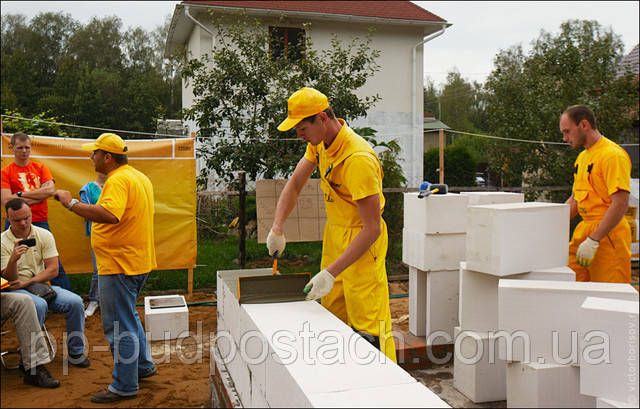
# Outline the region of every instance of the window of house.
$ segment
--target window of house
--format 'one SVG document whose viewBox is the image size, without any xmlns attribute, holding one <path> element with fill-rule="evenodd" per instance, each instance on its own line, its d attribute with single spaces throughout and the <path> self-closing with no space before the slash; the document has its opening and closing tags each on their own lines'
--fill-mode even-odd
<svg viewBox="0 0 640 409">
<path fill-rule="evenodd" d="M 270 45 L 271 55 L 275 58 L 284 57 L 294 61 L 302 59 L 304 55 L 304 40 L 305 30 L 298 28 L 269 27 L 270 39 Z"/>
</svg>

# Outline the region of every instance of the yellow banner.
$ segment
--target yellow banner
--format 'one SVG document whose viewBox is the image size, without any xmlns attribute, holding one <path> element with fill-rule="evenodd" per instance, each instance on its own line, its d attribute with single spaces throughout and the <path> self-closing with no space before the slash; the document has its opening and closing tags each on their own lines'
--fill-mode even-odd
<svg viewBox="0 0 640 409">
<path fill-rule="evenodd" d="M 129 151 L 129 164 L 147 175 L 153 184 L 155 198 L 155 219 L 154 224 L 158 270 L 195 268 L 197 251 L 195 151 L 193 138 L 176 139 L 126 140 Z M 82 139 L 32 136 L 31 160 L 46 164 L 55 179 L 56 188 L 70 191 L 75 198 L 79 198 L 79 190 L 85 183 L 95 180 L 96 176 L 89 152 L 81 150 L 81 145 L 92 140 Z M 84 219 L 70 212 L 51 197 L 48 202 L 49 214 L 49 224 L 54 235 L 60 258 L 66 272 L 70 274 L 93 272 L 93 267 L 90 249 L 90 238 L 85 235 Z M 8 146 L 10 134 L 2 134 L 1 168 L 13 162 L 14 157 Z M 4 224 L 5 210 L 2 206 L 2 219 Z"/>
</svg>

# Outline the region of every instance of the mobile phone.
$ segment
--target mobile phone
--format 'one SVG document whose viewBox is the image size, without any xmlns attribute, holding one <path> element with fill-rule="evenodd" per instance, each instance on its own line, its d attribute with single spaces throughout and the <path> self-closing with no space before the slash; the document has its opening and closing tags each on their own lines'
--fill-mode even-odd
<svg viewBox="0 0 640 409">
<path fill-rule="evenodd" d="M 36 245 L 36 239 L 34 238 L 30 238 L 28 239 L 20 240 L 18 243 L 18 245 L 27 245 L 28 247 L 32 247 Z"/>
</svg>

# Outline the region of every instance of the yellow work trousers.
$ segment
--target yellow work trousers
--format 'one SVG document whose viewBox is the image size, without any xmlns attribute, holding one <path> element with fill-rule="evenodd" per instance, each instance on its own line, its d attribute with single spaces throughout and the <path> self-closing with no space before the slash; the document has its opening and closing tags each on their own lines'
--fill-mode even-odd
<svg viewBox="0 0 640 409">
<path fill-rule="evenodd" d="M 581 221 L 574 231 L 569 248 L 569 267 L 576 272 L 576 281 L 608 282 L 615 283 L 630 283 L 631 279 L 631 236 L 630 227 L 624 217 L 601 241 L 590 267 L 579 266 L 576 261 L 576 253 L 579 246 L 597 227 L 600 222 Z"/>
<path fill-rule="evenodd" d="M 363 256 L 345 270 L 335 279 L 333 288 L 322 300 L 322 305 L 344 322 L 355 330 L 365 332 L 379 338 L 381 351 L 393 362 L 397 362 L 394 339 L 392 333 L 388 286 L 385 263 L 387 244 L 387 237 L 386 224 L 381 220 L 382 233 L 379 238 Z M 325 268 L 338 258 L 361 229 L 361 227 L 345 227 L 327 223 L 325 227 L 321 268 Z"/>
</svg>

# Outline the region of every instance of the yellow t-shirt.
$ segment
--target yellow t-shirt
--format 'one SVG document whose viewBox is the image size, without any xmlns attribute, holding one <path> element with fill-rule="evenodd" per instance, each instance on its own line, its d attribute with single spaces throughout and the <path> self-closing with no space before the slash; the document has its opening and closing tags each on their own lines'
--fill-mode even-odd
<svg viewBox="0 0 640 409">
<path fill-rule="evenodd" d="M 627 152 L 618 145 L 605 137 L 601 137 L 594 145 L 580 153 L 575 163 L 573 193 L 578 206 L 578 210 L 584 221 L 599 221 L 611 204 L 610 195 L 620 190 L 630 191 L 630 185 L 631 163 Z"/>
<path fill-rule="evenodd" d="M 119 219 L 119 224 L 110 224 L 93 222 L 91 240 L 91 244 L 95 254 L 99 275 L 123 274 L 128 275 L 137 275 L 147 273 L 157 267 L 155 250 L 153 225 L 154 209 L 154 200 L 153 187 L 147 176 L 129 165 L 123 165 L 109 173 L 97 203 Z"/>
<path fill-rule="evenodd" d="M 363 226 L 359 215 L 356 201 L 378 193 L 380 197 L 380 213 L 384 210 L 385 200 L 382 189 L 383 170 L 375 152 L 367 142 L 346 125 L 344 120 L 338 119 L 343 126 L 328 149 L 322 142 L 316 146 L 308 144 L 304 157 L 318 166 L 322 181 L 327 218 L 329 223 L 350 227 Z M 337 204 L 333 207 L 329 204 Z"/>
<path fill-rule="evenodd" d="M 45 269 L 45 260 L 54 257 L 58 257 L 58 253 L 53 235 L 48 230 L 32 225 L 30 234 L 27 238 L 36 238 L 36 245 L 28 249 L 17 261 L 18 279 L 22 281 L 27 281 Z M 15 243 L 19 239 L 15 237 L 10 228 L 2 233 L 1 238 L 1 269 L 5 270 L 14 247 Z"/>
</svg>

